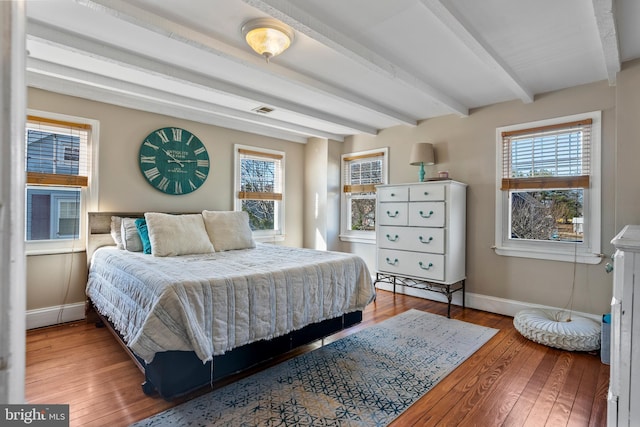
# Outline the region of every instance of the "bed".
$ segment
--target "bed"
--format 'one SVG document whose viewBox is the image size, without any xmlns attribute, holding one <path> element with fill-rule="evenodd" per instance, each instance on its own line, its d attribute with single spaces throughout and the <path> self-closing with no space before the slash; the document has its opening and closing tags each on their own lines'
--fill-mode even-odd
<svg viewBox="0 0 640 427">
<path fill-rule="evenodd" d="M 94 310 L 128 351 L 145 376 L 142 388 L 146 394 L 157 394 L 169 400 L 206 386 L 292 349 L 361 322 L 362 310 L 376 297 L 371 277 L 364 260 L 352 254 L 294 248 L 253 242 L 245 213 L 204 211 L 194 214 L 115 212 L 89 213 L 87 251 L 89 274 L 86 292 L 89 310 Z M 142 250 L 126 243 L 132 237 L 138 237 Z"/>
</svg>

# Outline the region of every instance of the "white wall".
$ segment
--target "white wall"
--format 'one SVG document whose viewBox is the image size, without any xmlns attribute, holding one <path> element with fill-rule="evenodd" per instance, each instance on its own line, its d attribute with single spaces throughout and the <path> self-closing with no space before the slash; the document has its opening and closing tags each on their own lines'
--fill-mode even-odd
<svg viewBox="0 0 640 427">
<path fill-rule="evenodd" d="M 400 126 L 383 130 L 376 136 L 359 135 L 347 138 L 341 153 L 353 152 L 388 146 L 390 164 L 389 171 L 390 183 L 417 182 L 418 168 L 407 164 L 412 143 L 424 141 L 435 143 L 437 165 L 427 168 L 427 175 L 435 175 L 438 170 L 448 170 L 451 178 L 468 184 L 467 205 L 467 302 L 488 310 L 510 303 L 514 308 L 520 303 L 563 308 L 570 303 L 574 278 L 574 263 L 499 256 L 493 252 L 494 239 L 496 168 L 496 127 L 598 110 L 602 110 L 602 251 L 607 258 L 614 251 L 609 242 L 624 224 L 631 222 L 640 223 L 639 169 L 640 147 L 638 124 L 640 113 L 640 60 L 625 66 L 619 77 L 617 87 L 610 87 L 606 81 L 540 95 L 530 104 L 514 101 L 473 109 L 468 117 L 448 116 L 421 121 L 417 127 Z M 606 260 L 598 265 L 576 264 L 574 289 L 572 310 L 597 315 L 608 312 L 611 296 L 612 276 L 603 269 Z M 340 248 L 358 253 L 366 259 L 371 270 L 375 272 L 374 247 L 370 245 L 333 242 Z"/>
</svg>

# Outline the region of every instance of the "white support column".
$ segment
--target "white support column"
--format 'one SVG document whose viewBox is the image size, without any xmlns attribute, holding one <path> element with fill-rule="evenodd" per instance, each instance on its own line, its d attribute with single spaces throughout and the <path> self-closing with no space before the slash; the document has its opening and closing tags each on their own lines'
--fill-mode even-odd
<svg viewBox="0 0 640 427">
<path fill-rule="evenodd" d="M 24 132 L 26 105 L 25 67 L 26 47 L 25 29 L 26 25 L 25 4 L 23 0 L 0 1 L 0 90 L 0 403 L 24 403 L 25 351 L 25 339 L 26 263 L 24 247 L 24 192 L 25 184 L 24 161 Z"/>
</svg>

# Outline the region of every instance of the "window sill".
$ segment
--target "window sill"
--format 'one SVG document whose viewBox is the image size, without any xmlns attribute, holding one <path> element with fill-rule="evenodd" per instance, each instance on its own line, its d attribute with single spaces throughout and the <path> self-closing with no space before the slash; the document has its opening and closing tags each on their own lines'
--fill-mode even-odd
<svg viewBox="0 0 640 427">
<path fill-rule="evenodd" d="M 554 251 L 547 248 L 543 250 L 534 250 L 529 248 L 525 249 L 519 248 L 497 247 L 493 247 L 496 254 L 503 256 L 507 256 L 538 259 L 565 262 L 574 262 L 586 264 L 598 264 L 602 261 L 603 255 L 597 254 L 577 253 L 562 251 Z"/>
<path fill-rule="evenodd" d="M 285 240 L 285 236 L 281 234 L 277 235 L 255 235 L 254 233 L 253 237 L 256 242 L 266 243 L 279 242 L 283 241 Z"/>
<path fill-rule="evenodd" d="M 78 253 L 86 251 L 85 247 L 67 248 L 69 247 L 63 248 L 39 248 L 29 249 L 27 246 L 25 249 L 25 255 L 28 256 L 53 255 L 59 254 Z"/>
<path fill-rule="evenodd" d="M 338 238 L 342 241 L 355 243 L 359 243 L 375 245 L 376 244 L 376 240 L 375 235 L 370 237 L 364 236 L 358 236 L 341 234 Z"/>
</svg>

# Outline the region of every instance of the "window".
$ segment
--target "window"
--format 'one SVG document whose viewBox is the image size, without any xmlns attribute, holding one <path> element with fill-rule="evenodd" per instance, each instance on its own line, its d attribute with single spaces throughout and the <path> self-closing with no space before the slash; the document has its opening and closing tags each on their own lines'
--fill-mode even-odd
<svg viewBox="0 0 640 427">
<path fill-rule="evenodd" d="M 498 161 L 496 208 L 496 253 L 503 255 L 588 263 L 600 263 L 600 153 L 601 113 L 596 112 L 551 120 L 506 127 L 497 129 Z"/>
<path fill-rule="evenodd" d="M 341 166 L 342 170 L 341 231 L 341 240 L 368 243 L 375 243 L 376 205 L 376 185 L 387 183 L 387 148 L 342 155 Z"/>
<path fill-rule="evenodd" d="M 95 148 L 94 131 L 98 122 L 88 120 L 40 112 L 30 112 L 27 118 L 25 133 L 26 143 L 25 169 L 27 174 L 25 217 L 25 237 L 28 253 L 49 252 L 72 250 L 83 250 L 84 235 L 82 226 L 87 210 L 89 194 L 90 158 L 90 146 Z"/>
<path fill-rule="evenodd" d="M 254 237 L 258 240 L 284 240 L 284 166 L 285 156 L 283 152 L 259 148 L 235 145 L 236 161 L 236 183 L 235 196 L 236 210 L 246 211 L 249 216 L 250 224 Z"/>
</svg>

